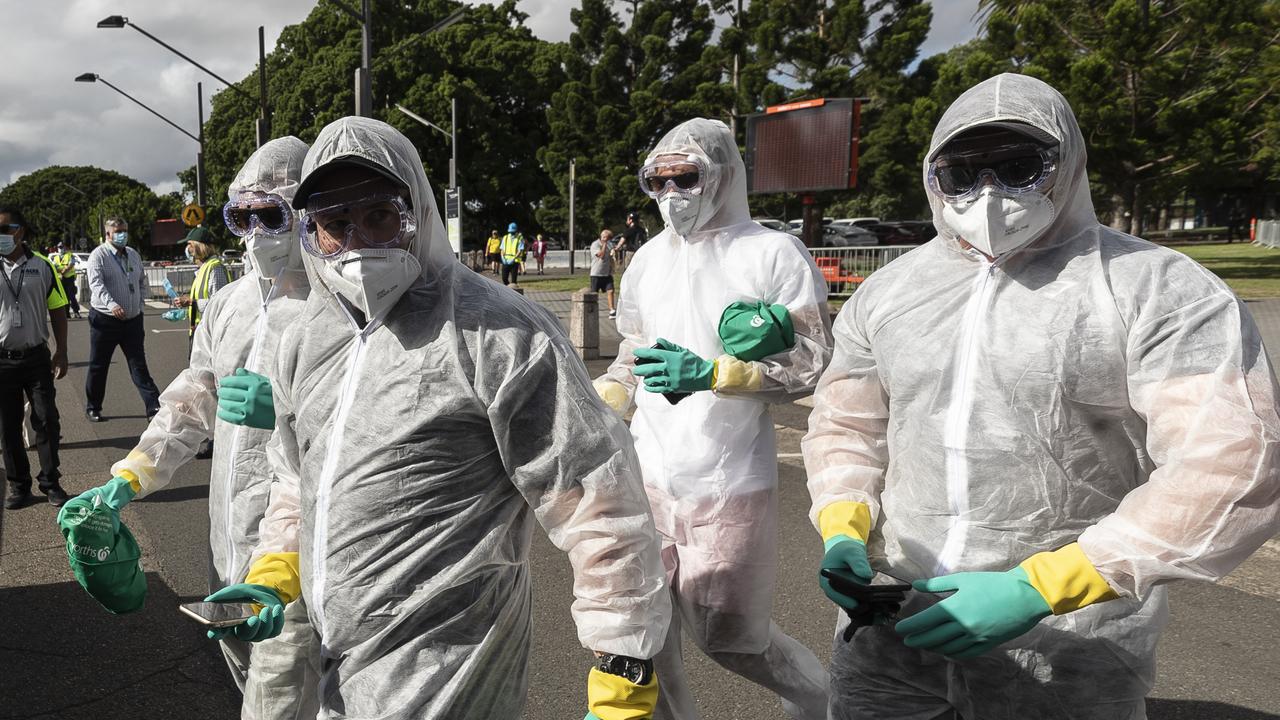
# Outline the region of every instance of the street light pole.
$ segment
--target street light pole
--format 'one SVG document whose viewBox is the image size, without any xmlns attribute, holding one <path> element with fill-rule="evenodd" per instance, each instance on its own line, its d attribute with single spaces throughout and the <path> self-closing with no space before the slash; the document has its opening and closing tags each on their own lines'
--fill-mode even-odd
<svg viewBox="0 0 1280 720">
<path fill-rule="evenodd" d="M 197 88 L 200 124 L 200 137 L 194 135 L 171 120 L 104 79 L 95 73 L 83 73 L 75 78 L 75 82 L 85 82 L 89 83 L 100 82 L 109 87 L 165 122 L 198 143 L 199 149 L 197 156 L 197 194 L 202 205 L 203 201 L 204 174 L 203 169 L 203 118 L 202 85 L 198 83 Z"/>
<path fill-rule="evenodd" d="M 120 29 L 126 26 L 131 27 L 153 41 L 187 61 L 241 95 L 253 102 L 253 97 L 241 88 L 210 70 L 193 59 L 135 24 L 126 17 L 119 15 L 113 15 L 105 18 L 97 23 L 98 28 Z M 271 113 L 267 98 L 265 70 L 264 28 L 259 26 L 260 97 L 257 101 L 260 107 L 261 121 L 257 126 L 256 139 L 259 147 L 270 139 L 269 134 Z"/>
<path fill-rule="evenodd" d="M 569 168 L 569 214 L 568 233 L 569 263 L 570 273 L 574 275 L 575 269 L 575 257 L 576 253 L 575 240 L 575 180 L 576 158 L 571 158 Z"/>
<path fill-rule="evenodd" d="M 453 123 L 451 129 L 447 131 L 419 115 L 398 104 L 394 105 L 398 110 L 412 119 L 426 126 L 439 132 L 450 136 L 451 150 L 451 156 L 449 172 L 449 189 L 457 188 L 456 179 L 457 150 L 456 143 L 456 99 L 451 99 Z"/>
</svg>

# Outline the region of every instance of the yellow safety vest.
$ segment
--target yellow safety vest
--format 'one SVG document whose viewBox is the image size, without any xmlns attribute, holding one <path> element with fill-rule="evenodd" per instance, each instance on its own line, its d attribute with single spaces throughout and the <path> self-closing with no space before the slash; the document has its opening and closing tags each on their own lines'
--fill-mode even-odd
<svg viewBox="0 0 1280 720">
<path fill-rule="evenodd" d="M 60 254 L 56 253 L 50 259 L 55 269 L 59 273 L 61 277 L 75 277 L 74 260 L 74 255 L 69 251 Z"/>
<path fill-rule="evenodd" d="M 503 237 L 501 241 L 501 248 L 500 252 L 502 260 L 505 264 L 510 264 L 516 262 L 522 262 L 524 258 L 523 237 L 518 232 L 516 235 L 508 234 Z"/>
<path fill-rule="evenodd" d="M 189 333 L 193 334 L 201 319 L 201 315 L 197 300 L 207 300 L 210 296 L 209 286 L 213 269 L 222 265 L 221 260 L 215 257 L 205 261 L 197 271 L 193 283 L 190 295 L 191 301 L 187 308 L 189 323 Z"/>
</svg>

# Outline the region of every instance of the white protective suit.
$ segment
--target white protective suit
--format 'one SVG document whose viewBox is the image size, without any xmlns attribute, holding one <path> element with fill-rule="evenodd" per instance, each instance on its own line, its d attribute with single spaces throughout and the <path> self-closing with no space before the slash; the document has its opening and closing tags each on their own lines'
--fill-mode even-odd
<svg viewBox="0 0 1280 720">
<path fill-rule="evenodd" d="M 384 318 L 361 329 L 321 278 L 324 260 L 305 258 L 314 289 L 299 321 L 286 335 L 273 377 L 278 427 L 269 452 L 277 476 L 258 554 L 299 551 L 302 593 L 322 641 L 321 717 L 462 720 L 518 717 L 525 699 L 531 634 L 530 544 L 536 522 L 568 556 L 574 572 L 573 616 L 584 648 L 648 659 L 662 646 L 670 616 L 656 536 L 625 425 L 599 399 L 557 320 L 541 307 L 463 267 L 453 256 L 418 154 L 408 139 L 383 122 L 350 116 L 324 127 L 307 156 L 303 176 L 339 157 L 358 156 L 387 169 L 406 184 L 419 231 L 409 247 L 424 270 Z"/>
<path fill-rule="evenodd" d="M 780 694 L 786 711 L 796 717 L 825 717 L 827 676 L 815 655 L 771 622 L 777 555 L 777 462 L 774 427 L 767 403 L 791 401 L 812 391 L 831 354 L 830 322 L 826 302 L 826 284 L 807 251 L 793 236 L 767 229 L 749 219 L 744 163 L 728 128 L 718 121 L 694 119 L 677 126 L 661 139 L 646 162 L 663 155 L 695 155 L 714 168 L 714 182 L 702 191 L 710 204 L 684 240 L 667 228 L 637 251 L 622 281 L 617 327 L 623 338 L 616 361 L 595 384 L 604 395 L 612 383 L 622 384 L 636 409 L 631 428 L 657 526 L 664 540 L 663 558 L 678 612 L 657 666 L 662 689 L 657 716 L 686 720 L 697 716 L 680 657 L 679 630 L 682 623 L 700 649 L 721 665 Z M 638 386 L 633 351 L 665 338 L 711 361 L 726 353 L 717 333 L 722 311 L 734 301 L 785 305 L 796 330 L 794 348 L 753 363 L 764 379 L 758 392 L 731 394 L 708 391 L 694 393 L 675 405 Z"/>
<path fill-rule="evenodd" d="M 1119 597 L 1042 621 L 1028 633 L 983 656 L 959 661 L 905 647 L 890 626 L 861 629 L 849 645 L 837 639 L 832 667 L 833 707 L 841 718 L 934 718 L 954 707 L 965 719 L 1145 718 L 1144 698 L 1153 683 L 1156 640 L 1168 617 L 1164 582 L 1177 579 L 1219 580 L 1280 529 L 1280 425 L 1275 378 L 1248 310 L 1221 281 L 1185 255 L 1099 225 L 1090 200 L 1083 137 L 1068 103 L 1056 90 L 1031 77 L 1004 73 L 964 92 L 945 112 L 933 135 L 930 157 L 957 133 L 994 120 L 1022 121 L 1047 131 L 1060 141 L 1060 169 L 1048 194 L 1058 213 L 1050 228 L 1027 246 L 991 260 L 962 246 L 942 218 L 942 200 L 930 196 L 938 238 L 872 274 L 836 319 L 836 355 L 819 387 L 804 446 L 814 517 L 833 501 L 856 501 L 869 505 L 873 527 L 868 548 L 872 566 L 907 581 L 963 571 L 1006 571 L 1036 553 L 1078 542 L 1088 559 Z M 913 593 L 903 618 L 930 600 Z"/>
<path fill-rule="evenodd" d="M 160 410 L 127 458 L 112 466 L 113 475 L 124 469 L 135 473 L 142 487 L 140 498 L 168 486 L 176 469 L 194 458 L 203 440 L 215 439 L 209 488 L 211 592 L 243 581 L 258 537 L 258 527 L 267 507 L 271 476 L 265 451 L 272 432 L 227 423 L 217 418 L 217 382 L 240 367 L 268 375 L 284 329 L 294 323 L 310 292 L 298 242 L 294 242 L 293 257 L 278 278 L 263 278 L 252 268 L 209 301 L 194 337 L 188 366 L 162 393 Z M 302 607 L 291 610 L 281 636 L 251 648 L 250 644 L 228 637 L 220 642 L 236 681 L 246 695 L 241 717 L 256 720 L 314 717 L 318 647 Z M 230 194 L 253 190 L 291 198 L 300 180 L 307 144 L 291 136 L 264 143 L 246 162 L 230 186 Z"/>
</svg>

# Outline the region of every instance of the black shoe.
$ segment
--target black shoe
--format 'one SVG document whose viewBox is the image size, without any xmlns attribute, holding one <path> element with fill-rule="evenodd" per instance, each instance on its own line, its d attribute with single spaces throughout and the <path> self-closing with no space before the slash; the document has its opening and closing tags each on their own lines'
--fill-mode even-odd
<svg viewBox="0 0 1280 720">
<path fill-rule="evenodd" d="M 146 420 L 149 422 L 155 418 L 158 414 L 158 410 L 147 413 Z"/>
<path fill-rule="evenodd" d="M 204 441 L 196 453 L 195 458 L 200 459 L 210 459 L 213 455 L 213 441 Z"/>
<path fill-rule="evenodd" d="M 86 416 L 90 422 L 98 423 L 104 421 L 99 411 L 93 410 L 86 410 Z"/>
<path fill-rule="evenodd" d="M 61 507 L 67 502 L 69 498 L 65 491 L 59 485 L 55 485 L 50 488 L 43 491 L 49 503 L 55 507 Z"/>
<path fill-rule="evenodd" d="M 32 500 L 32 494 L 29 488 L 22 489 L 18 489 L 10 485 L 8 494 L 5 501 L 5 509 L 14 510 L 24 507 Z"/>
</svg>

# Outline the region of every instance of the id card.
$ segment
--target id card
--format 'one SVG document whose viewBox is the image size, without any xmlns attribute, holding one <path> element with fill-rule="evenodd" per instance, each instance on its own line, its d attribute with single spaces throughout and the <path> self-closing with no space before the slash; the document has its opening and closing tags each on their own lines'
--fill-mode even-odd
<svg viewBox="0 0 1280 720">
<path fill-rule="evenodd" d="M 14 328 L 22 328 L 22 319 L 20 310 L 16 309 L 16 310 L 12 317 L 12 321 L 11 326 Z"/>
</svg>

